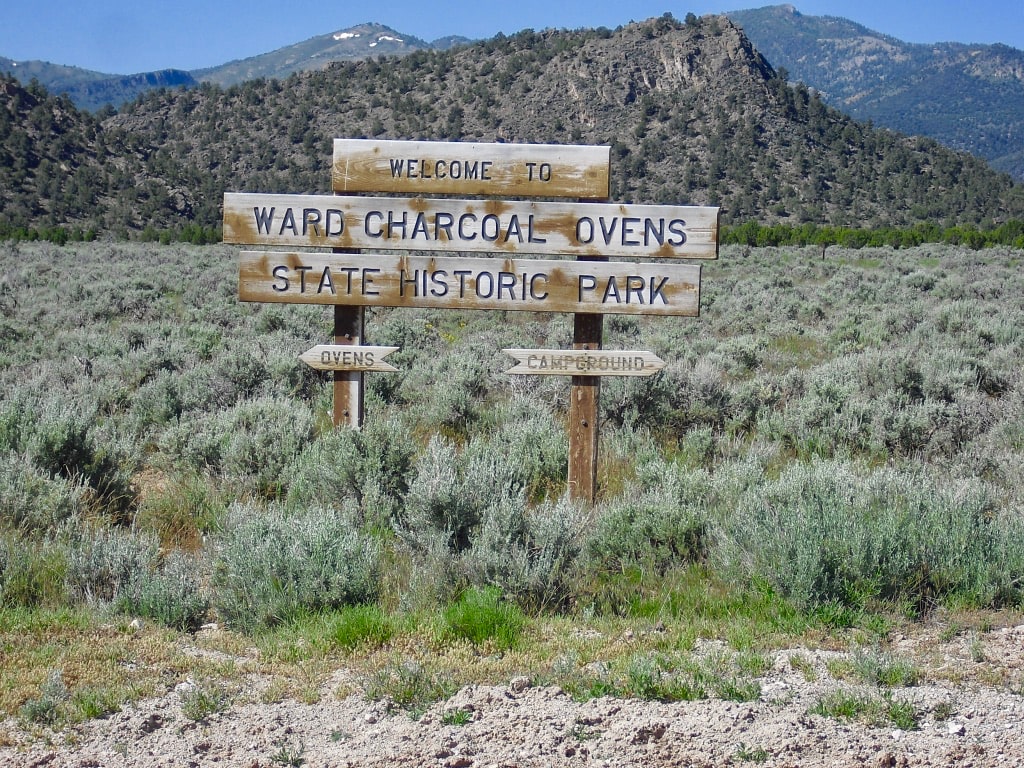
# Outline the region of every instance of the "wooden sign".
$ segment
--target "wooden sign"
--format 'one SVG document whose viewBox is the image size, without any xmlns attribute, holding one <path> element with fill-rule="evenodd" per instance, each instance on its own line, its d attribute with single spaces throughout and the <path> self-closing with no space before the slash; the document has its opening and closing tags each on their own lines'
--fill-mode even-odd
<svg viewBox="0 0 1024 768">
<path fill-rule="evenodd" d="M 516 365 L 504 373 L 511 374 L 590 376 L 650 376 L 665 367 L 665 362 L 655 354 L 647 351 L 504 349 L 503 351 L 517 361 Z"/>
<path fill-rule="evenodd" d="M 362 306 L 519 310 L 541 312 L 573 312 L 696 317 L 699 313 L 700 265 L 673 263 L 622 263 L 401 255 L 242 251 L 239 263 L 239 297 L 242 301 Z"/>
<path fill-rule="evenodd" d="M 717 259 L 719 207 L 664 206 L 522 201 L 282 195 L 228 193 L 224 195 L 223 235 L 225 243 L 292 247 L 481 252 L 508 254 L 568 255 L 580 257 L 672 258 Z"/>
<path fill-rule="evenodd" d="M 399 347 L 387 346 L 316 345 L 299 356 L 302 361 L 317 370 L 393 372 L 399 369 L 383 361 L 385 357 L 398 349 Z"/>
<path fill-rule="evenodd" d="M 333 191 L 340 193 L 391 193 L 554 197 L 606 200 L 609 194 L 610 147 L 604 146 L 411 141 L 384 141 L 361 139 L 335 139 L 332 172 Z"/>
</svg>

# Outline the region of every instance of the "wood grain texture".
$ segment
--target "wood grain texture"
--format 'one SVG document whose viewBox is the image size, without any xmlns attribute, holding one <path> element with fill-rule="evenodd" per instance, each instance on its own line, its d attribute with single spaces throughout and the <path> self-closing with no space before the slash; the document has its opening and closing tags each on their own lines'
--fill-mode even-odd
<svg viewBox="0 0 1024 768">
<path fill-rule="evenodd" d="M 699 314 L 700 265 L 680 263 L 629 263 L 404 255 L 242 251 L 239 258 L 239 297 L 242 301 L 357 306 L 480 309 L 694 317 Z"/>
<path fill-rule="evenodd" d="M 367 139 L 335 139 L 332 169 L 332 189 L 340 193 L 380 193 L 474 195 L 524 197 L 607 199 L 609 194 L 610 164 L 610 146 L 416 141 L 390 141 Z"/>
<path fill-rule="evenodd" d="M 652 352 L 623 350 L 561 350 L 539 349 L 510 349 L 501 350 L 516 360 L 516 365 L 507 370 L 506 374 L 590 376 L 626 376 L 643 377 L 650 376 L 665 367 L 665 361 Z"/>
<path fill-rule="evenodd" d="M 715 207 L 660 206 L 573 202 L 481 200 L 228 193 L 224 195 L 223 233 L 224 243 L 296 247 L 491 253 L 507 255 L 526 254 L 587 257 L 715 259 L 718 253 L 719 208 Z"/>
</svg>

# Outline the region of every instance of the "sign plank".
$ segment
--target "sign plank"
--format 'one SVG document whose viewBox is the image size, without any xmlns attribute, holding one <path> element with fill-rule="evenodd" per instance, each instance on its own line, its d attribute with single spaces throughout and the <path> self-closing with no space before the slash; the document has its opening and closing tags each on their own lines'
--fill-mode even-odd
<svg viewBox="0 0 1024 768">
<path fill-rule="evenodd" d="M 665 362 L 653 352 L 645 351 L 513 349 L 502 350 L 518 362 L 504 373 L 513 374 L 588 376 L 632 376 L 643 377 L 650 376 L 665 367 Z"/>
<path fill-rule="evenodd" d="M 673 263 L 618 263 L 547 260 L 332 253 L 242 251 L 239 262 L 239 298 L 243 301 L 337 305 L 516 310 L 544 312 L 575 312 L 698 317 L 701 265 Z"/>
<path fill-rule="evenodd" d="M 603 200 L 608 198 L 610 182 L 610 146 L 416 141 L 388 141 L 368 139 L 335 139 L 332 172 L 333 191 L 341 193 L 393 193 L 557 197 Z"/>
<path fill-rule="evenodd" d="M 660 206 L 565 202 L 363 197 L 226 193 L 224 197 L 224 243 L 255 245 L 459 252 L 488 252 L 506 254 L 569 255 L 579 257 L 668 258 L 717 259 L 719 207 Z"/>
<path fill-rule="evenodd" d="M 328 345 L 316 345 L 300 355 L 300 359 L 308 365 L 318 370 L 393 372 L 399 370 L 388 363 L 384 362 L 384 358 L 399 348 L 391 346 L 372 346 Z"/>
</svg>

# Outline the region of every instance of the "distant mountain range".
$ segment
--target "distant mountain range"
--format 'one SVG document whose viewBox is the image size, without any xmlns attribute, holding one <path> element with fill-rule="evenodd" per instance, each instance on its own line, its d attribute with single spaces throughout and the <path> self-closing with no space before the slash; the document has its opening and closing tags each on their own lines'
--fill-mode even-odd
<svg viewBox="0 0 1024 768">
<path fill-rule="evenodd" d="M 801 82 L 820 93 L 825 102 L 861 119 L 911 135 L 926 135 L 952 148 L 965 150 L 984 158 L 996 168 L 1024 181 L 1024 52 L 1004 45 L 968 45 L 960 43 L 910 44 L 839 17 L 803 15 L 792 4 L 728 13 L 775 69 L 783 69 L 791 82 Z M 0 58 L 0 72 L 8 72 L 25 84 L 34 79 L 54 94 L 65 93 L 79 107 L 94 112 L 109 105 L 116 109 L 154 88 L 192 87 L 206 82 L 226 87 L 259 78 L 283 79 L 296 72 L 324 69 L 333 62 L 384 56 L 401 56 L 424 50 L 444 50 L 473 41 L 451 36 L 428 42 L 380 24 L 368 23 L 315 37 L 271 52 L 197 71 L 168 70 L 126 76 L 105 74 L 62 65 Z"/>
<path fill-rule="evenodd" d="M 171 69 L 130 75 L 110 74 L 41 61 L 16 61 L 0 56 L 0 72 L 6 72 L 26 85 L 34 79 L 54 94 L 66 94 L 77 107 L 91 111 L 97 111 L 108 106 L 116 109 L 155 88 L 192 87 L 205 82 L 226 87 L 259 78 L 286 79 L 291 73 L 322 69 L 336 61 L 347 61 L 382 56 L 402 56 L 421 50 L 446 50 L 457 45 L 471 42 L 467 37 L 447 36 L 430 43 L 413 36 L 401 33 L 381 24 L 369 23 L 318 36 L 263 54 L 204 69 L 189 71 Z"/>
<path fill-rule="evenodd" d="M 909 137 L 856 120 L 824 103 L 814 90 L 788 84 L 727 16 L 688 17 L 682 22 L 667 15 L 614 30 L 525 31 L 454 48 L 336 62 L 282 79 L 259 77 L 226 88 L 216 84 L 152 90 L 117 111 L 87 112 L 40 86 L 0 75 L 0 233 L 57 227 L 155 238 L 171 231 L 190 238 L 217 239 L 224 191 L 302 194 L 329 191 L 332 142 L 337 136 L 493 142 L 599 144 L 611 147 L 611 199 L 638 203 L 720 205 L 723 225 L 777 224 L 811 228 L 827 225 L 858 228 L 979 225 L 1024 221 L 1024 187 L 975 157 L 922 137 Z"/>
<path fill-rule="evenodd" d="M 967 151 L 989 160 L 994 167 L 1024 181 L 1024 52 L 1005 45 L 971 45 L 960 43 L 911 44 L 879 33 L 844 18 L 802 15 L 791 5 L 780 5 L 728 14 L 776 69 L 785 69 L 790 82 L 802 82 L 820 92 L 826 102 L 855 117 L 908 134 L 929 136 L 950 147 Z"/>
</svg>

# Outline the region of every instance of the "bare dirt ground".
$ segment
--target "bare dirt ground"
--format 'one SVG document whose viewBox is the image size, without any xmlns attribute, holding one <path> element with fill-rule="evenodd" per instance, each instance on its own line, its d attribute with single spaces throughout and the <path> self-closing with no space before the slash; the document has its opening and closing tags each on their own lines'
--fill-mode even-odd
<svg viewBox="0 0 1024 768">
<path fill-rule="evenodd" d="M 1024 624 L 949 637 L 891 636 L 887 652 L 913 660 L 923 674 L 913 687 L 886 689 L 834 674 L 844 652 L 813 649 L 771 651 L 772 667 L 758 679 L 761 693 L 757 700 L 743 703 L 717 699 L 672 703 L 603 697 L 579 703 L 557 688 L 532 685 L 528 678 L 516 678 L 501 686 L 470 686 L 432 707 L 419 719 L 358 694 L 335 695 L 359 683 L 348 670 L 336 670 L 323 685 L 321 701 L 312 705 L 289 700 L 274 704 L 257 703 L 258 696 L 243 696 L 223 712 L 197 722 L 182 713 L 182 685 L 158 698 L 138 702 L 117 714 L 47 737 L 25 734 L 13 720 L 0 725 L 7 746 L 0 747 L 0 766 L 74 768 L 225 766 L 251 768 L 276 766 L 494 768 L 763 765 L 768 766 L 957 766 L 1024 766 L 1024 628 Z M 883 701 L 888 697 L 913 704 L 918 727 L 901 731 L 885 718 L 824 716 L 810 711 L 822 698 L 837 691 Z M 262 682 L 255 676 L 246 681 L 255 692 Z"/>
</svg>

